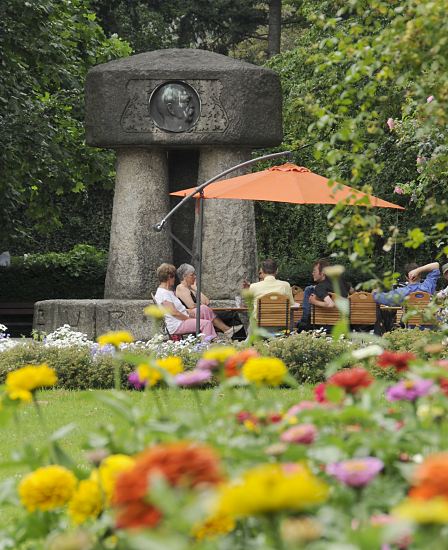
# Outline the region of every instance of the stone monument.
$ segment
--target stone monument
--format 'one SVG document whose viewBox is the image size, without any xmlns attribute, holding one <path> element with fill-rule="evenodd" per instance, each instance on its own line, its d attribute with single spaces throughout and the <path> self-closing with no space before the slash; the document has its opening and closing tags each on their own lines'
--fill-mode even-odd
<svg viewBox="0 0 448 550">
<path fill-rule="evenodd" d="M 118 302 L 125 313 L 127 300 L 135 305 L 138 301 L 147 300 L 158 284 L 155 277 L 155 270 L 164 260 L 178 265 L 184 262 L 195 263 L 188 253 L 165 231 L 157 233 L 152 229 L 179 199 L 169 196 L 170 192 L 197 185 L 226 169 L 251 158 L 252 149 L 277 146 L 282 140 L 281 93 L 279 78 L 273 71 L 221 55 L 201 50 L 169 49 L 144 53 L 99 65 L 88 72 L 86 84 L 86 142 L 91 146 L 114 149 L 117 156 L 115 189 L 108 265 L 105 288 L 105 302 L 116 309 Z M 203 262 L 202 288 L 212 299 L 232 299 L 239 291 L 243 277 L 255 280 L 257 260 L 253 203 L 249 201 L 208 200 L 204 208 Z M 195 205 L 193 201 L 177 211 L 170 221 L 170 231 L 190 249 L 194 249 Z M 55 313 L 45 315 L 45 307 L 41 305 L 35 316 L 35 328 L 39 328 L 38 319 L 53 318 L 51 322 L 41 321 L 40 327 L 47 330 L 56 323 L 55 329 L 63 323 Z M 81 301 L 70 301 L 71 310 Z M 102 307 L 96 299 L 93 309 Z M 79 308 L 85 309 L 88 305 L 79 303 Z M 120 319 L 127 320 L 124 312 Z"/>
</svg>

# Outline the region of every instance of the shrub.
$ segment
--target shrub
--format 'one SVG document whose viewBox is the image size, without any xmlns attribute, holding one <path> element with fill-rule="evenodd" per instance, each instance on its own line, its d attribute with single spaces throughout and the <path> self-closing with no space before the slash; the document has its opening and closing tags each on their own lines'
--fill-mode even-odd
<svg viewBox="0 0 448 550">
<path fill-rule="evenodd" d="M 4 383 L 7 373 L 22 367 L 26 364 L 37 364 L 45 362 L 57 371 L 58 379 L 57 387 L 69 390 L 104 389 L 114 388 L 114 364 L 112 355 L 108 353 L 97 353 L 94 357 L 90 348 L 78 346 L 64 347 L 46 347 L 40 343 L 32 342 L 9 349 L 0 353 L 0 383 Z M 195 365 L 200 355 L 188 350 L 182 350 L 177 353 L 183 360 L 186 368 L 190 368 Z M 120 366 L 122 383 L 123 387 L 127 387 L 127 378 L 130 372 L 136 367 L 128 363 L 122 362 Z M 145 356 L 145 351 L 132 350 L 134 355 Z"/>
<path fill-rule="evenodd" d="M 329 362 L 336 358 L 342 353 L 353 347 L 352 343 L 346 340 L 335 341 L 328 337 L 324 336 L 316 337 L 315 333 L 299 333 L 301 334 L 292 335 L 287 338 L 280 338 L 256 344 L 261 355 L 268 355 L 277 357 L 282 359 L 288 367 L 290 372 L 296 379 L 300 383 L 315 383 L 323 381 L 325 377 L 325 370 Z"/>
<path fill-rule="evenodd" d="M 417 328 L 412 329 L 397 329 L 384 335 L 384 339 L 386 340 L 388 349 L 396 351 L 409 351 L 422 356 L 428 357 L 429 355 L 425 353 L 425 347 L 436 340 L 438 335 L 440 336 L 440 332 L 429 330 L 420 330 Z M 445 356 L 447 353 L 445 350 Z"/>
</svg>

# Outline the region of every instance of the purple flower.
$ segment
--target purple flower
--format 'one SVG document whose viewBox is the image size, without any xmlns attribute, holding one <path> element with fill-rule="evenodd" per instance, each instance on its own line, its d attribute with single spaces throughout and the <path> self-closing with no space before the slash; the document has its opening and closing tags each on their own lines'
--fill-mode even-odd
<svg viewBox="0 0 448 550">
<path fill-rule="evenodd" d="M 392 131 L 395 126 L 395 122 L 393 118 L 388 118 L 386 123 L 388 126 L 390 131 Z"/>
<path fill-rule="evenodd" d="M 414 380 L 403 380 L 395 385 L 388 388 L 386 392 L 386 396 L 387 400 L 392 402 L 402 400 L 414 401 L 418 398 L 427 395 L 432 390 L 433 384 L 432 380 L 420 379 Z"/>
<path fill-rule="evenodd" d="M 431 95 L 427 98 L 426 102 L 427 100 L 427 103 L 430 103 L 436 98 L 432 95 Z"/>
<path fill-rule="evenodd" d="M 205 359 L 200 359 L 197 363 L 196 368 L 202 370 L 214 370 L 219 367 L 219 362 L 215 360 Z"/>
<path fill-rule="evenodd" d="M 395 194 L 403 194 L 404 191 L 403 190 L 400 186 L 396 185 L 398 186 L 395 186 L 394 191 Z"/>
<path fill-rule="evenodd" d="M 141 381 L 136 371 L 132 372 L 128 375 L 128 380 L 129 384 L 133 386 L 135 389 L 139 390 L 143 389 L 146 385 L 146 381 Z"/>
<path fill-rule="evenodd" d="M 194 369 L 194 370 L 177 375 L 174 379 L 176 384 L 179 386 L 187 387 L 191 387 L 203 385 L 206 382 L 210 381 L 212 375 L 210 370 L 206 369 Z"/>
<path fill-rule="evenodd" d="M 371 482 L 376 475 L 383 469 L 384 464 L 380 459 L 373 457 L 368 457 L 364 458 L 356 458 L 327 465 L 326 472 L 335 477 L 340 481 L 351 487 L 363 487 Z"/>
<path fill-rule="evenodd" d="M 424 164 L 427 160 L 428 159 L 424 156 L 417 156 L 416 161 L 417 164 Z"/>
</svg>

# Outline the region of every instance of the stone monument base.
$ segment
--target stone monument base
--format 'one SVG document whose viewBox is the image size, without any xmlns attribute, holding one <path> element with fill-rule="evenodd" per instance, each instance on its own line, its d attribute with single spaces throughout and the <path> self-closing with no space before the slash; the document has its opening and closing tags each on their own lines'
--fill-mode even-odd
<svg viewBox="0 0 448 550">
<path fill-rule="evenodd" d="M 109 331 L 124 330 L 130 331 L 136 340 L 150 340 L 152 333 L 152 320 L 144 315 L 143 309 L 154 302 L 150 300 L 95 299 L 87 300 L 72 300 L 56 299 L 36 302 L 34 306 L 33 329 L 47 334 L 66 324 L 70 325 L 72 329 L 86 334 L 90 340 L 94 340 L 99 336 Z M 235 300 L 217 300 L 212 303 L 217 307 L 235 307 Z M 239 315 L 247 328 L 247 314 Z"/>
<path fill-rule="evenodd" d="M 152 320 L 144 315 L 143 309 L 153 301 L 148 300 L 130 300 L 112 299 L 70 300 L 57 299 L 36 302 L 34 308 L 33 329 L 47 334 L 68 323 L 72 329 L 86 334 L 88 338 L 94 340 L 100 335 L 112 330 L 129 330 L 136 340 L 147 340 L 151 338 L 152 328 Z"/>
</svg>

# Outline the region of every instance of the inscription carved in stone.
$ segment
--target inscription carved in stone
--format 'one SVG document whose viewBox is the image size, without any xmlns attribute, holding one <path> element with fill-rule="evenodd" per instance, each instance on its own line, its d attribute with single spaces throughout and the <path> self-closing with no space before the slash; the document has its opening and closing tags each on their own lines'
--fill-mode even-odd
<svg viewBox="0 0 448 550">
<path fill-rule="evenodd" d="M 228 118 L 220 99 L 222 87 L 221 83 L 218 79 L 202 80 L 189 80 L 187 84 L 179 81 L 166 82 L 159 80 L 143 80 L 131 79 L 127 85 L 129 99 L 121 119 L 121 127 L 127 132 L 140 132 L 163 133 L 167 131 L 175 132 L 222 133 L 227 129 L 229 123 Z M 178 105 L 177 116 L 174 115 L 173 105 L 167 105 L 174 96 L 184 106 Z M 191 100 L 187 102 L 187 97 L 189 91 L 198 93 L 191 93 Z"/>
</svg>

